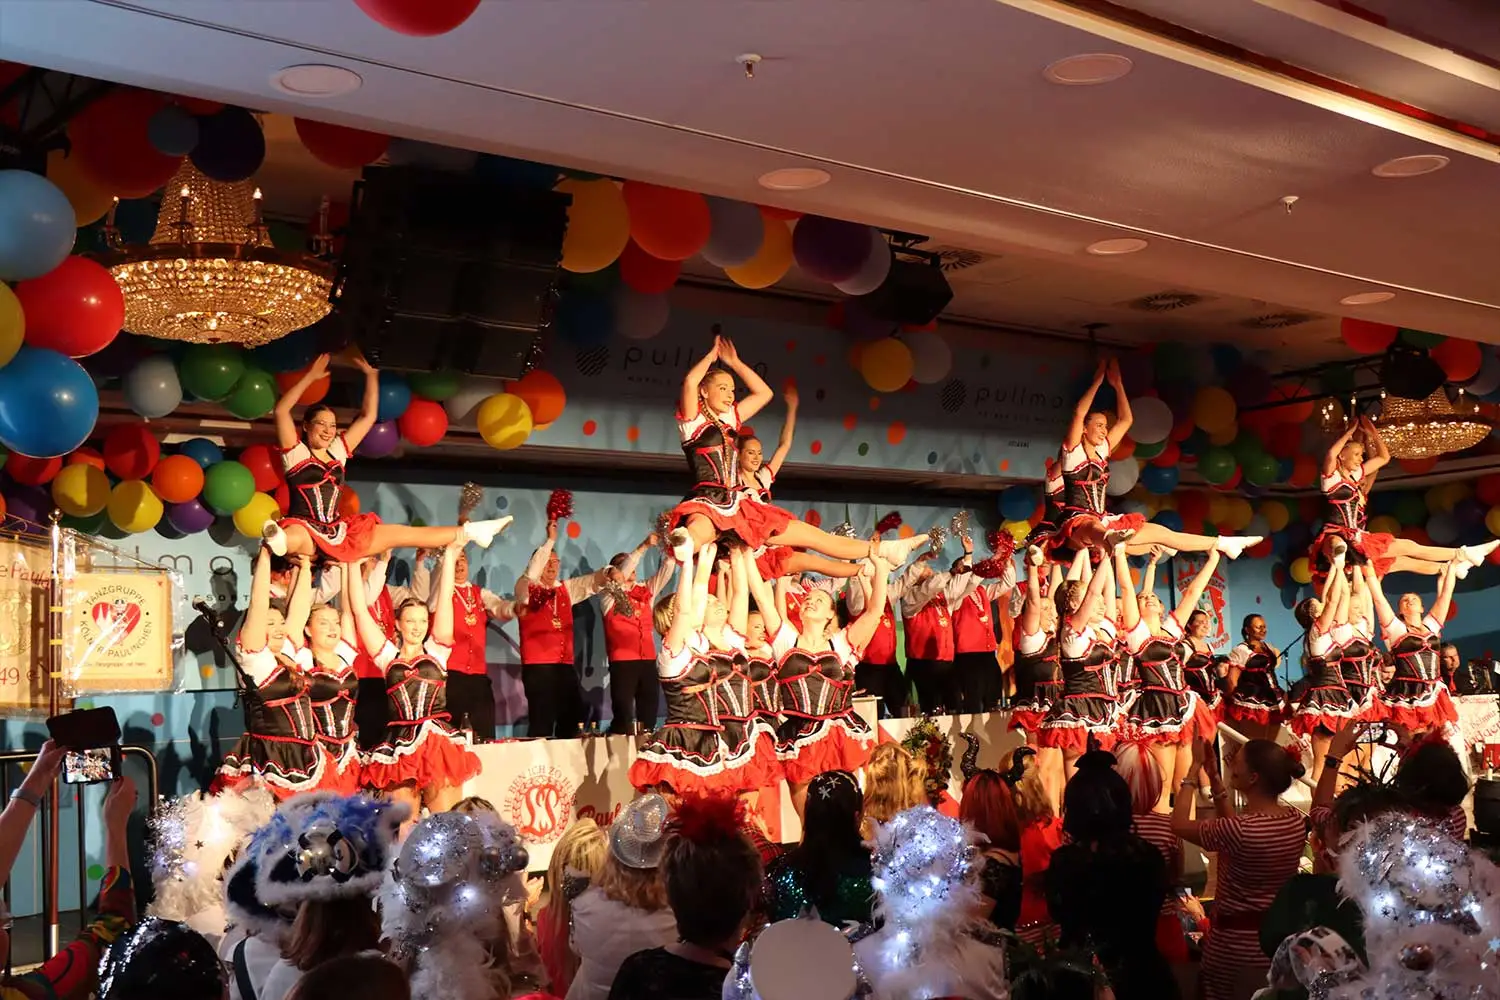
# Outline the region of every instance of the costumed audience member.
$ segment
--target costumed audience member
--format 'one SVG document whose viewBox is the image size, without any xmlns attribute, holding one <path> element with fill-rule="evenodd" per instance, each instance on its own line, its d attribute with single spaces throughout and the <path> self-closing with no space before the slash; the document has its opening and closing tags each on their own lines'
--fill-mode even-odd
<svg viewBox="0 0 1500 1000">
<path fill-rule="evenodd" d="M 183 923 L 149 917 L 127 931 L 113 943 L 98 966 L 98 1000 L 223 1000 L 227 987 L 225 972 L 211 944 L 201 935 Z"/>
<path fill-rule="evenodd" d="M 583 816 L 572 823 L 555 845 L 547 869 L 546 896 L 537 915 L 536 932 L 538 950 L 546 971 L 551 990 L 558 995 L 566 995 L 579 966 L 579 956 L 574 952 L 571 939 L 574 902 L 599 876 L 608 855 L 608 837 L 595 820 Z"/>
<path fill-rule="evenodd" d="M 810 783 L 803 822 L 801 843 L 772 863 L 767 870 L 770 920 L 777 921 L 811 914 L 837 927 L 870 921 L 873 901 L 871 856 L 860 835 L 863 803 L 857 779 L 848 771 L 829 771 L 818 776 Z"/>
</svg>

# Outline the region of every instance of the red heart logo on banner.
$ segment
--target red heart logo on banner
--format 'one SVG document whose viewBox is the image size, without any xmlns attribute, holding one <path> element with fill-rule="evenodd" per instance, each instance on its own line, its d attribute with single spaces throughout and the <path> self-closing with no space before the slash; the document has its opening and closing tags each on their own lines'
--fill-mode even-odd
<svg viewBox="0 0 1500 1000">
<path fill-rule="evenodd" d="M 116 602 L 112 603 L 100 601 L 93 606 L 91 614 L 96 624 L 101 630 L 118 629 L 122 638 L 130 634 L 139 623 L 141 618 L 141 607 L 135 603 Z"/>
</svg>

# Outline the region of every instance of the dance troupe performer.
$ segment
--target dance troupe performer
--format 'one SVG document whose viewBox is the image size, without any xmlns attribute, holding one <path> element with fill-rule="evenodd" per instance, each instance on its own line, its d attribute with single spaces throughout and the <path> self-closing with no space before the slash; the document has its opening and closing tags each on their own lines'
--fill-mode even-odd
<svg viewBox="0 0 1500 1000">
<path fill-rule="evenodd" d="M 441 549 L 456 540 L 471 541 L 485 548 L 514 518 L 471 521 L 456 527 L 416 527 L 383 523 L 374 513 L 340 514 L 340 504 L 346 481 L 346 467 L 351 455 L 376 422 L 379 399 L 378 372 L 357 354 L 352 362 L 366 375 L 361 414 L 340 434 L 335 412 L 326 404 L 313 404 L 305 409 L 300 434 L 291 414 L 306 390 L 328 374 L 329 356 L 324 353 L 282 396 L 274 409 L 278 440 L 290 493 L 289 513 L 278 521 L 267 522 L 262 539 L 275 555 L 302 554 L 334 562 L 353 562 L 400 547 Z"/>
<path fill-rule="evenodd" d="M 676 564 L 664 555 L 656 572 L 648 581 L 638 580 L 637 572 L 645 552 L 657 547 L 660 540 L 654 531 L 631 552 L 615 554 L 605 572 L 605 589 L 599 594 L 609 669 L 609 686 L 612 711 L 611 734 L 637 734 L 655 729 L 660 691 L 655 664 L 657 654 L 652 609 L 670 579 Z"/>
<path fill-rule="evenodd" d="M 893 573 L 887 583 L 887 603 L 874 635 L 866 646 L 863 658 L 856 669 L 856 688 L 876 698 L 883 717 L 899 717 L 904 713 L 909 693 L 909 683 L 897 658 L 894 602 L 905 596 L 907 575 Z M 850 619 L 859 617 L 863 610 L 863 587 L 848 587 L 843 598 Z M 882 518 L 870 538 L 871 543 L 878 543 L 884 531 L 893 530 L 902 523 L 899 513 L 891 513 Z"/>
<path fill-rule="evenodd" d="M 535 550 L 515 588 L 515 606 L 520 626 L 523 687 L 527 703 L 528 736 L 567 738 L 578 736 L 583 722 L 584 706 L 574 661 L 574 606 L 590 598 L 604 584 L 606 570 L 559 580 L 560 560 L 555 550 L 558 534 L 557 519 L 549 517 L 545 542 Z M 571 498 L 567 499 L 567 509 L 571 513 Z"/>
<path fill-rule="evenodd" d="M 1442 677 L 1440 668 L 1441 622 L 1447 619 L 1460 566 L 1455 559 L 1440 576 L 1438 593 L 1430 612 L 1425 615 L 1420 597 L 1412 592 L 1401 595 L 1394 611 L 1389 603 L 1375 569 L 1367 564 L 1363 570 L 1386 645 L 1395 661 L 1395 674 L 1377 697 L 1381 719 L 1419 734 L 1457 724 L 1458 715 Z"/>
<path fill-rule="evenodd" d="M 1390 462 L 1390 452 L 1374 422 L 1365 415 L 1352 422 L 1330 447 L 1323 462 L 1321 488 L 1329 507 L 1327 522 L 1311 546 L 1311 561 L 1319 578 L 1326 575 L 1334 557 L 1348 549 L 1348 565 L 1357 566 L 1372 563 L 1379 578 L 1390 572 L 1409 572 L 1438 576 L 1449 563 L 1454 563 L 1458 578 L 1463 578 L 1471 567 L 1482 565 L 1485 559 L 1500 543 L 1499 539 L 1480 545 L 1453 548 L 1418 544 L 1412 540 L 1366 530 L 1368 494 L 1380 469 Z"/>
<path fill-rule="evenodd" d="M 452 722 L 460 729 L 470 732 L 475 742 L 489 742 L 495 739 L 495 699 L 492 681 L 488 673 L 487 652 L 488 626 L 491 620 L 502 623 L 518 618 L 516 603 L 472 582 L 469 576 L 470 567 L 467 553 L 461 549 L 448 549 L 441 558 L 454 559 L 453 614 L 454 645 L 447 664 L 447 704 Z M 433 593 L 428 597 L 430 611 L 436 611 L 437 594 Z M 414 573 L 413 592 L 417 589 Z"/>
<path fill-rule="evenodd" d="M 1249 614 L 1242 620 L 1242 640 L 1230 652 L 1228 659 L 1225 721 L 1249 739 L 1263 739 L 1274 740 L 1286 715 L 1286 698 L 1276 674 L 1281 658 L 1281 651 L 1267 641 L 1268 630 L 1264 618 L 1257 614 Z"/>
</svg>

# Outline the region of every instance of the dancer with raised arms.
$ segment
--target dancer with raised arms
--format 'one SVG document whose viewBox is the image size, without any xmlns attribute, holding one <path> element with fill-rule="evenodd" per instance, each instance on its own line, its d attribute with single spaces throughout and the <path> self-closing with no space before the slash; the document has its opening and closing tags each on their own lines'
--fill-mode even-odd
<svg viewBox="0 0 1500 1000">
<path fill-rule="evenodd" d="M 363 757 L 358 746 L 355 711 L 359 680 L 355 664 L 359 658 L 352 616 L 329 603 L 314 603 L 307 557 L 299 556 L 301 568 L 288 605 L 287 625 L 296 647 L 294 659 L 309 684 L 309 700 L 317 742 L 325 758 L 325 777 L 319 789 L 345 795 L 356 794 L 363 786 Z M 342 584 L 342 567 L 328 566 L 323 572 Z M 349 602 L 346 597 L 341 603 L 346 608 Z"/>
<path fill-rule="evenodd" d="M 569 738 L 579 735 L 584 709 L 575 660 L 573 607 L 592 597 L 604 583 L 607 569 L 560 579 L 560 560 L 555 550 L 558 537 L 558 522 L 549 519 L 545 541 L 535 550 L 515 588 L 515 608 L 520 627 L 523 686 L 527 703 L 528 736 L 546 738 Z"/>
<path fill-rule="evenodd" d="M 1316 785 L 1332 738 L 1357 718 L 1358 710 L 1344 682 L 1340 662 L 1341 648 L 1336 636 L 1341 627 L 1347 628 L 1350 603 L 1350 590 L 1341 552 L 1335 556 L 1320 597 L 1307 598 L 1298 604 L 1293 614 L 1305 630 L 1303 667 L 1306 684 L 1301 698 L 1292 709 L 1290 727 L 1295 734 L 1309 738 L 1313 752 L 1312 781 Z"/>
<path fill-rule="evenodd" d="M 1442 676 L 1440 667 L 1441 623 L 1448 615 L 1456 582 L 1456 565 L 1451 563 L 1439 578 L 1438 593 L 1430 612 L 1424 614 L 1421 598 L 1412 592 L 1401 595 L 1395 610 L 1389 604 L 1374 568 L 1368 564 L 1362 569 L 1381 626 L 1383 639 L 1394 660 L 1395 673 L 1377 698 L 1383 719 L 1417 734 L 1442 729 L 1457 722 L 1458 714 Z"/>
<path fill-rule="evenodd" d="M 671 579 L 676 563 L 665 553 L 655 573 L 645 582 L 638 578 L 639 565 L 646 552 L 658 546 L 659 537 L 653 532 L 631 552 L 615 554 L 605 572 L 605 588 L 599 594 L 609 672 L 609 694 L 612 710 L 611 733 L 618 735 L 653 731 L 656 726 L 660 686 L 656 671 L 656 639 L 653 622 L 653 608 L 659 596 Z"/>
<path fill-rule="evenodd" d="M 1104 557 L 1087 583 L 1077 580 L 1065 581 L 1054 594 L 1058 619 L 1059 664 L 1064 688 L 1040 724 L 1037 745 L 1062 751 L 1065 775 L 1070 773 L 1075 760 L 1088 750 L 1091 741 L 1104 750 L 1113 746 L 1118 713 L 1114 673 L 1119 652 L 1114 617 L 1114 576 L 1112 560 Z"/>
<path fill-rule="evenodd" d="M 305 391 L 328 374 L 329 356 L 324 354 L 283 394 L 274 410 L 278 441 L 290 494 L 289 512 L 278 521 L 267 521 L 262 540 L 275 555 L 302 554 L 336 562 L 354 562 L 400 547 L 440 549 L 455 541 L 472 541 L 484 548 L 514 519 L 510 516 L 446 527 L 416 527 L 383 523 L 374 513 L 345 514 L 340 510 L 350 457 L 376 422 L 380 394 L 378 372 L 357 353 L 352 361 L 366 376 L 361 414 L 341 433 L 334 410 L 322 402 L 305 407 L 300 432 L 292 414 Z"/>
</svg>

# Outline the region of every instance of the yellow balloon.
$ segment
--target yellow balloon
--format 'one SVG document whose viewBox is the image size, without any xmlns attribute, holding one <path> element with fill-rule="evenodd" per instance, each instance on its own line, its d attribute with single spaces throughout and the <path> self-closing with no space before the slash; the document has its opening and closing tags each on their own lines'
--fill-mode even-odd
<svg viewBox="0 0 1500 1000">
<path fill-rule="evenodd" d="M 107 506 L 108 516 L 117 528 L 128 533 L 139 533 L 155 528 L 164 513 L 163 504 L 146 482 L 139 480 L 126 480 L 116 485 L 111 493 Z"/>
<path fill-rule="evenodd" d="M 1489 510 L 1486 516 L 1486 526 L 1491 535 L 1500 535 L 1500 504 Z M 1371 531 L 1375 529 L 1374 520 L 1370 522 Z"/>
<path fill-rule="evenodd" d="M 762 289 L 776 284 L 788 272 L 793 260 L 792 231 L 784 220 L 770 218 L 763 215 L 764 237 L 760 249 L 752 259 L 744 264 L 725 269 L 725 274 L 739 286 L 752 289 Z"/>
<path fill-rule="evenodd" d="M 1307 557 L 1299 557 L 1290 564 L 1289 571 L 1291 577 L 1297 584 L 1309 584 L 1312 578 L 1310 562 Z"/>
<path fill-rule="evenodd" d="M 1225 389 L 1215 386 L 1207 386 L 1198 390 L 1192 404 L 1192 416 L 1195 424 L 1211 435 L 1224 430 L 1235 422 L 1237 407 L 1233 396 Z"/>
<path fill-rule="evenodd" d="M 528 404 L 518 396 L 507 393 L 497 393 L 481 402 L 475 414 L 478 430 L 482 438 L 492 447 L 498 450 L 509 450 L 518 447 L 525 442 L 533 429 L 532 415 Z"/>
<path fill-rule="evenodd" d="M 275 499 L 266 493 L 256 492 L 247 503 L 233 514 L 232 519 L 237 530 L 243 535 L 253 538 L 260 538 L 265 524 L 269 521 L 279 519 L 281 510 Z"/>
<path fill-rule="evenodd" d="M 894 392 L 904 387 L 911 378 L 914 361 L 910 350 L 903 342 L 891 336 L 866 345 L 860 357 L 860 371 L 869 386 L 879 392 Z"/>
<path fill-rule="evenodd" d="M 1395 536 L 1400 534 L 1402 526 L 1396 518 L 1390 515 L 1380 515 L 1369 519 L 1367 527 L 1370 532 Z M 1500 507 L 1495 507 L 1487 514 L 1486 525 L 1493 523 L 1500 525 L 1500 515 L 1496 515 Z"/>
<path fill-rule="evenodd" d="M 1008 521 L 1003 521 L 1002 528 L 1011 535 L 1015 542 L 1019 544 L 1024 542 L 1031 532 L 1031 525 L 1026 521 Z"/>
<path fill-rule="evenodd" d="M 1278 532 L 1285 529 L 1291 520 L 1291 511 L 1286 504 L 1278 500 L 1265 500 L 1260 505 L 1258 511 L 1266 520 L 1271 532 Z"/>
<path fill-rule="evenodd" d="M 1433 487 L 1426 491 L 1424 499 L 1429 512 L 1434 514 L 1446 512 L 1451 512 L 1457 499 L 1446 484 Z"/>
<path fill-rule="evenodd" d="M 1209 523 L 1216 525 L 1227 525 L 1230 517 L 1230 511 L 1232 496 L 1216 492 L 1210 497 L 1209 510 L 1207 518 Z"/>
<path fill-rule="evenodd" d="M 91 517 L 106 507 L 111 499 L 111 485 L 105 471 L 87 463 L 80 462 L 63 466 L 51 483 L 51 494 L 58 508 L 65 514 L 76 517 Z"/>
<path fill-rule="evenodd" d="M 1236 532 L 1241 532 L 1248 526 L 1254 515 L 1254 510 L 1248 501 L 1240 497 L 1230 497 L 1224 521 L 1230 530 Z"/>
<path fill-rule="evenodd" d="M 1238 426 L 1236 421 L 1231 421 L 1228 427 L 1208 434 L 1210 444 L 1221 447 L 1231 444 L 1238 435 Z"/>
<path fill-rule="evenodd" d="M 100 188 L 79 169 L 76 162 L 59 150 L 54 150 L 48 153 L 45 176 L 64 193 L 74 209 L 77 225 L 81 227 L 102 219 L 115 202 L 112 194 Z"/>
<path fill-rule="evenodd" d="M 568 224 L 564 239 L 561 267 L 575 273 L 588 273 L 603 270 L 618 259 L 629 241 L 630 231 L 629 213 L 619 186 L 612 180 L 606 178 L 595 180 L 568 179 L 557 185 L 556 190 L 571 195 L 573 200 L 568 211 Z"/>
<path fill-rule="evenodd" d="M 24 312 L 19 301 L 7 285 L 0 283 L 0 368 L 9 363 L 14 357 L 24 342 L 25 325 Z"/>
</svg>

